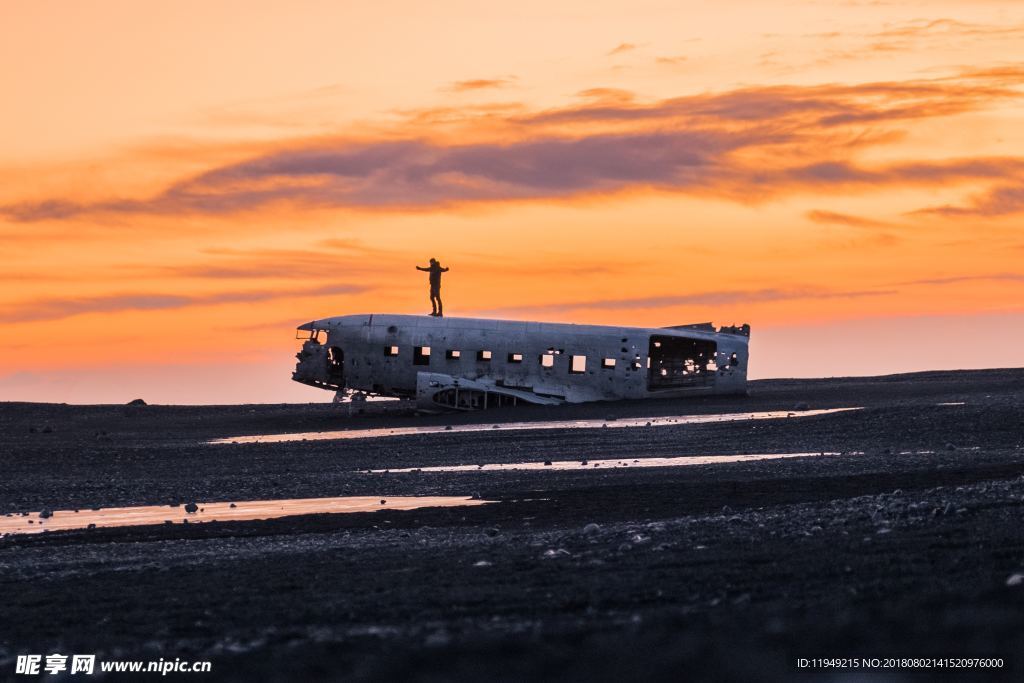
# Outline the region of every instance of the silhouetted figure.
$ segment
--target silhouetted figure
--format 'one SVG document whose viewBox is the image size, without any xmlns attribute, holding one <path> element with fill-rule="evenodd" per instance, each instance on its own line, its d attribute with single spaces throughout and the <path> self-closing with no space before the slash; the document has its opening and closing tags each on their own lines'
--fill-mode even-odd
<svg viewBox="0 0 1024 683">
<path fill-rule="evenodd" d="M 417 270 L 429 272 L 430 292 L 430 298 L 433 310 L 431 316 L 443 317 L 443 307 L 440 295 L 441 278 L 441 274 L 450 270 L 446 267 L 442 268 L 440 264 L 436 259 L 431 258 L 429 267 L 424 267 L 416 266 Z"/>
</svg>

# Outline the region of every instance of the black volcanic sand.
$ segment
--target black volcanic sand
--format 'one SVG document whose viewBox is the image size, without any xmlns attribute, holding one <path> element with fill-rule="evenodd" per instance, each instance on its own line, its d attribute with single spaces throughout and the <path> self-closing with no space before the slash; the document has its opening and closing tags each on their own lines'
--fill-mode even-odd
<svg viewBox="0 0 1024 683">
<path fill-rule="evenodd" d="M 486 506 L 294 517 L 270 521 L 187 524 L 0 537 L 0 679 L 12 677 L 17 653 L 97 653 L 100 658 L 213 660 L 213 673 L 195 680 L 635 680 L 841 680 L 843 673 L 796 669 L 797 657 L 1002 657 L 1004 669 L 881 670 L 870 680 L 1024 680 L 1024 575 L 1024 509 L 1024 369 L 850 379 L 753 382 L 748 398 L 673 400 L 507 410 L 471 415 L 350 415 L 331 405 L 197 407 L 0 404 L 0 514 L 111 506 L 353 495 L 475 495 L 500 502 Z M 798 416 L 774 420 L 660 427 L 490 431 L 351 440 L 208 446 L 205 439 L 255 434 L 396 426 L 743 412 L 792 409 Z M 841 455 L 667 468 L 368 474 L 367 469 L 507 462 L 830 451 Z M 863 411 L 799 418 L 800 410 L 850 406 Z"/>
</svg>

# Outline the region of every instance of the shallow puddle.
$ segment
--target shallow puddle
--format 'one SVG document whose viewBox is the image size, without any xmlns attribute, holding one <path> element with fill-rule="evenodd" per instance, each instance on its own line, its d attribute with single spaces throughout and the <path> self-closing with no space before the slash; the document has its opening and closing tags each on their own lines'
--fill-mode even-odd
<svg viewBox="0 0 1024 683">
<path fill-rule="evenodd" d="M 625 458 L 610 459 L 507 463 L 497 463 L 478 465 L 435 466 L 414 468 L 368 470 L 369 473 L 452 472 L 508 471 L 529 470 L 583 470 L 625 468 L 651 468 L 702 465 L 722 463 L 831 455 L 839 455 L 839 452 L 805 452 L 799 453 L 696 456 Z"/>
<path fill-rule="evenodd" d="M 431 496 L 402 496 L 397 497 L 359 496 L 347 497 L 200 503 L 196 513 L 187 513 L 184 505 L 173 507 L 167 505 L 108 508 L 97 510 L 55 510 L 49 518 L 42 518 L 37 511 L 26 516 L 16 513 L 12 516 L 0 516 L 0 534 L 40 533 L 44 531 L 83 529 L 93 525 L 97 527 L 117 527 L 190 522 L 261 520 L 308 514 L 369 512 L 381 510 L 409 510 L 428 507 L 474 506 L 494 502 L 463 497 Z"/>
<path fill-rule="evenodd" d="M 433 425 L 429 426 L 342 430 L 334 431 L 244 436 L 216 439 L 206 442 L 212 444 L 231 444 L 274 443 L 300 441 L 371 438 L 447 433 L 532 430 L 657 427 L 756 420 L 808 417 L 831 414 L 862 409 L 859 407 L 840 408 L 796 411 L 772 411 L 740 413 L 629 418 L 499 423 L 481 423 L 458 425 Z"/>
</svg>

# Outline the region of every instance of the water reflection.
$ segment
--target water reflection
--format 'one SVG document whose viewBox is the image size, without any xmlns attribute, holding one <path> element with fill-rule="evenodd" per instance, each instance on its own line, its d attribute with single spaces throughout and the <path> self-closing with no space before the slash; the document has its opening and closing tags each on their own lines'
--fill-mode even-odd
<svg viewBox="0 0 1024 683">
<path fill-rule="evenodd" d="M 463 433 L 467 432 L 572 429 L 657 427 L 756 420 L 810 417 L 857 410 L 861 407 L 839 408 L 795 411 L 770 411 L 741 413 L 628 418 L 498 423 L 484 423 L 367 429 L 231 437 L 211 440 L 209 444 L 231 444 L 274 443 L 300 441 L 373 438 L 446 433 Z"/>
<path fill-rule="evenodd" d="M 369 473 L 452 472 L 507 471 L 530 470 L 584 470 L 622 468 L 652 468 L 716 464 L 720 463 L 834 455 L 839 455 L 839 452 L 804 452 L 798 453 L 695 456 L 626 458 L 610 459 L 507 463 L 494 463 L 479 465 L 434 466 L 414 468 L 368 470 Z"/>
<path fill-rule="evenodd" d="M 90 527 L 117 527 L 190 522 L 263 520 L 306 514 L 368 512 L 382 510 L 409 510 L 427 507 L 474 506 L 495 502 L 462 497 L 440 496 L 401 496 L 395 497 L 355 496 L 347 497 L 269 500 L 207 503 L 200 503 L 197 512 L 188 513 L 184 505 L 173 507 L 167 505 L 106 508 L 98 510 L 64 510 L 51 512 L 51 516 L 43 517 L 38 512 L 0 516 L 0 535 L 14 533 L 20 534 L 62 530 L 82 529 Z"/>
</svg>

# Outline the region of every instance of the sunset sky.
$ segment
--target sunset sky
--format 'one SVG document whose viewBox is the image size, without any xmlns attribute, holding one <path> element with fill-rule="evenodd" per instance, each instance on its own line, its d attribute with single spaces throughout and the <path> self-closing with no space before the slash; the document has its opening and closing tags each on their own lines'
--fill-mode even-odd
<svg viewBox="0 0 1024 683">
<path fill-rule="evenodd" d="M 434 256 L 451 268 L 442 288 L 448 315 L 655 326 L 707 321 L 752 324 L 750 377 L 869 375 L 929 369 L 1023 366 L 1024 358 L 1024 6 L 1019 0 L 770 0 L 571 2 L 105 1 L 7 0 L 0 12 L 0 400 L 217 403 L 331 400 L 331 394 L 290 382 L 297 324 L 315 318 L 362 312 L 427 313 L 427 277 L 413 268 Z"/>
</svg>

